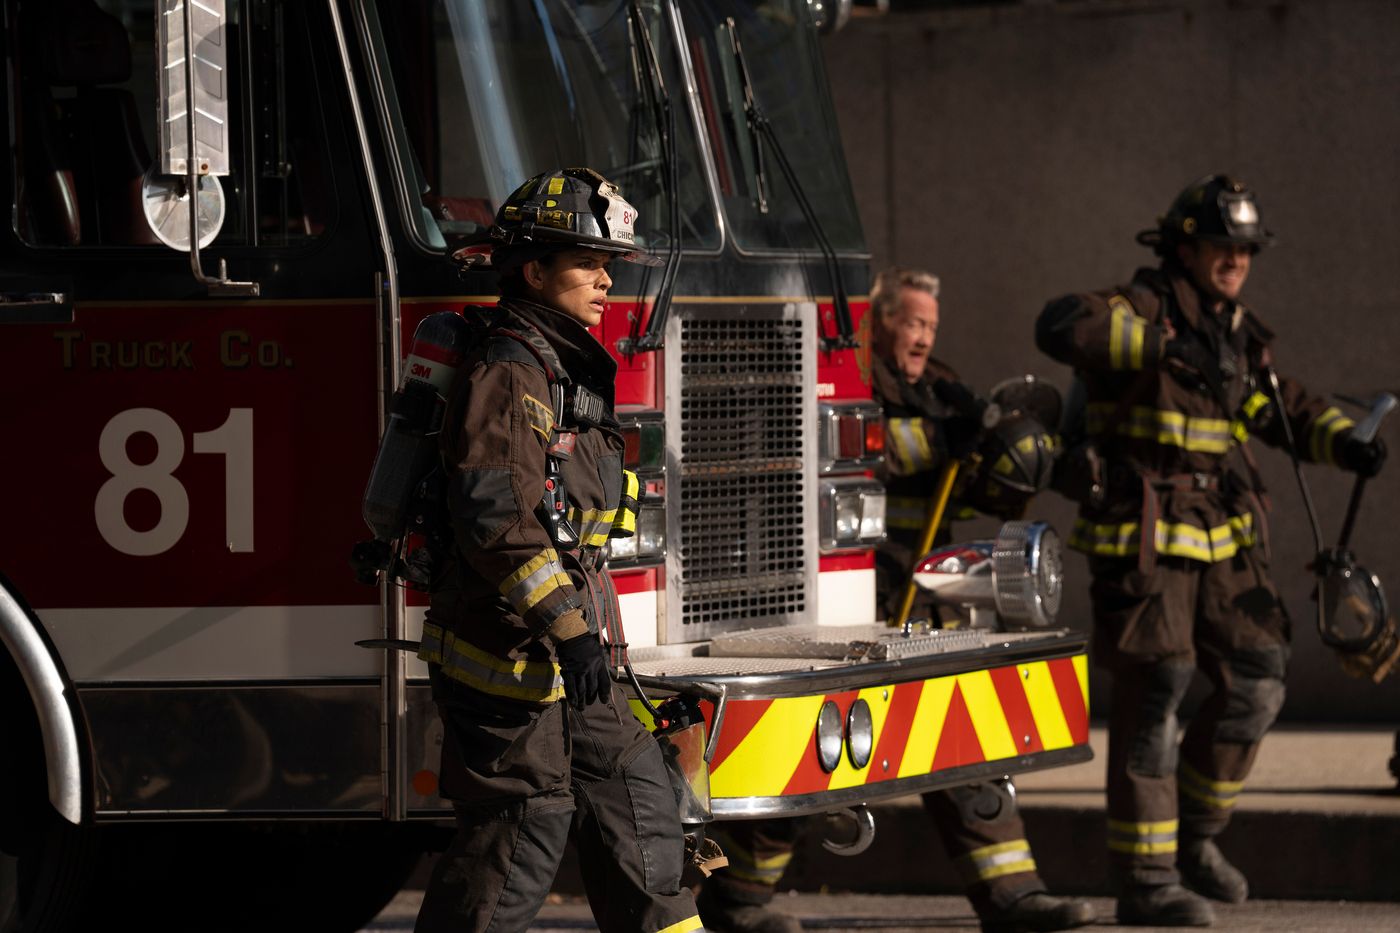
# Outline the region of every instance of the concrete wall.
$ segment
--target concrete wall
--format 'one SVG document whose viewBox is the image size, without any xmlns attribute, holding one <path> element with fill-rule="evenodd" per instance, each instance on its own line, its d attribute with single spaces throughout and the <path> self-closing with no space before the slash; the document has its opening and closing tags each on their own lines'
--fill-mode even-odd
<svg viewBox="0 0 1400 933">
<path fill-rule="evenodd" d="M 896 263 L 928 267 L 944 277 L 942 326 L 937 351 L 984 391 L 1001 378 L 1032 370 L 1067 385 L 1068 371 L 1038 354 L 1032 342 L 1033 321 L 1047 299 L 1068 292 L 1122 283 L 1152 256 L 1132 241 L 1192 179 L 1217 170 L 1235 173 L 1258 191 L 1264 221 L 1279 243 L 1258 258 L 1244 296 L 1277 332 L 1277 366 L 1318 392 L 1400 390 L 1400 5 L 1390 0 L 1081 0 L 1060 3 L 855 19 L 825 46 L 846 152 L 875 264 Z M 1274 572 L 1294 619 L 1294 657 L 1286 717 L 1295 720 L 1400 722 L 1400 675 L 1379 686 L 1347 678 L 1314 632 L 1309 572 L 1313 543 L 1286 455 L 1260 450 L 1273 501 Z M 1400 603 L 1400 416 L 1382 432 L 1394 455 L 1385 473 L 1370 485 L 1353 546 Z M 1351 484 L 1350 476 L 1320 468 L 1306 469 L 1328 539 L 1336 537 Z M 1069 563 L 1071 593 L 1063 620 L 1087 626 L 1087 569 L 1077 554 Z M 1067 535 L 1074 512 L 1063 500 L 1047 495 L 1039 507 Z"/>
</svg>

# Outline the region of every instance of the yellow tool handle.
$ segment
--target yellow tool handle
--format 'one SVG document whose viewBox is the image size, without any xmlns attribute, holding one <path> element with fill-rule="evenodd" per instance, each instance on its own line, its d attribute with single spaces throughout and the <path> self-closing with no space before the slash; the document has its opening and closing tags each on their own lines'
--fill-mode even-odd
<svg viewBox="0 0 1400 933">
<path fill-rule="evenodd" d="M 952 459 L 943 469 L 931 501 L 931 507 L 919 548 L 915 553 L 897 619 L 893 625 L 902 629 L 909 617 L 917 588 L 913 572 L 918 563 L 931 549 L 952 491 L 960 466 L 960 462 Z"/>
</svg>

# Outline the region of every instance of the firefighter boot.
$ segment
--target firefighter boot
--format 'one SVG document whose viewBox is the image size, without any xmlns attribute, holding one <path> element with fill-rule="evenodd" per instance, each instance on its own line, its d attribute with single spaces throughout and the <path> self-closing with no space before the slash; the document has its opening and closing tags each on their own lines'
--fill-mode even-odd
<svg viewBox="0 0 1400 933">
<path fill-rule="evenodd" d="M 1178 861 L 1178 866 L 1184 885 L 1199 894 L 1212 899 L 1229 903 L 1243 903 L 1248 897 L 1248 883 L 1246 877 L 1227 860 L 1210 837 L 1188 837 L 1184 838 Z"/>
<path fill-rule="evenodd" d="M 1005 908 L 988 910 L 981 915 L 981 930 L 985 933 L 1038 933 L 1071 929 L 1093 923 L 1097 918 L 1092 905 L 1086 901 L 1057 897 L 1042 891 L 1027 893 Z"/>
<path fill-rule="evenodd" d="M 697 909 L 705 930 L 715 933 L 801 933 L 802 927 L 796 918 L 770 909 L 767 902 L 746 902 L 725 897 L 716 884 L 705 884 L 696 900 Z"/>
<path fill-rule="evenodd" d="M 1180 885 L 1175 883 L 1155 886 L 1137 885 L 1126 888 L 1117 900 L 1117 921 L 1120 926 L 1208 926 L 1214 923 L 1214 910 L 1208 902 Z"/>
</svg>

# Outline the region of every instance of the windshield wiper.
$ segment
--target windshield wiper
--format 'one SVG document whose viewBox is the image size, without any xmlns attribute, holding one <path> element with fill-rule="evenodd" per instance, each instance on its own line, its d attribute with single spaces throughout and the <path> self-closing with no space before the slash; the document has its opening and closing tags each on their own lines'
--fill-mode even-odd
<svg viewBox="0 0 1400 933">
<path fill-rule="evenodd" d="M 848 299 L 835 252 L 770 122 L 757 103 L 746 65 L 735 19 L 727 16 L 723 25 L 729 40 L 742 91 L 745 118 L 753 144 L 757 209 L 762 213 L 768 213 L 767 185 L 763 162 L 760 140 L 767 143 L 780 170 L 791 190 L 821 252 L 831 280 L 837 335 L 830 336 L 823 334 L 820 341 L 823 350 L 830 351 L 857 347 Z"/>
<path fill-rule="evenodd" d="M 618 341 L 618 350 L 627 356 L 661 349 L 681 254 L 681 221 L 679 197 L 679 166 L 674 147 L 675 117 L 640 1 L 632 0 L 629 6 L 629 27 L 635 38 L 632 51 L 633 71 L 639 88 L 650 105 L 657 128 L 664 196 L 668 205 L 667 225 L 669 240 L 667 256 L 655 300 L 644 331 L 639 336 L 640 314 L 634 319 L 631 335 Z"/>
</svg>

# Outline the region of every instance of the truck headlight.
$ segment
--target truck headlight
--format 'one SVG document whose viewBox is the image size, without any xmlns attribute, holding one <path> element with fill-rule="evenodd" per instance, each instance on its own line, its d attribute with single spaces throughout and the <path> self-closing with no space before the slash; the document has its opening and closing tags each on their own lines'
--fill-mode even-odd
<svg viewBox="0 0 1400 933">
<path fill-rule="evenodd" d="M 616 570 L 657 565 L 664 562 L 666 545 L 666 514 L 664 497 L 648 494 L 642 500 L 638 511 L 636 532 L 628 537 L 612 538 L 609 543 L 609 566 Z"/>
<path fill-rule="evenodd" d="M 869 402 L 853 403 L 822 402 L 819 407 L 819 446 L 820 468 L 822 473 L 863 471 L 876 468 L 883 457 L 884 443 L 884 422 L 881 408 Z"/>
<path fill-rule="evenodd" d="M 815 730 L 816 748 L 819 766 L 827 773 L 834 771 L 840 762 L 843 745 L 843 723 L 839 708 L 834 700 L 826 700 L 820 710 Z"/>
<path fill-rule="evenodd" d="M 1037 627 L 1046 627 L 1052 624 L 1059 609 L 1063 593 L 1063 566 L 1061 545 L 1053 528 L 1046 522 L 1015 521 L 1003 524 L 995 541 L 992 555 L 994 592 L 997 611 L 1005 621 Z"/>
<path fill-rule="evenodd" d="M 868 704 L 863 698 L 857 698 L 852 704 L 847 716 L 847 751 L 850 762 L 856 770 L 863 769 L 869 763 L 873 749 L 873 718 Z"/>
<path fill-rule="evenodd" d="M 886 498 L 883 486 L 875 480 L 862 477 L 826 479 L 821 484 L 819 526 L 822 552 L 826 553 L 848 549 L 872 547 L 885 537 L 885 510 Z"/>
</svg>

